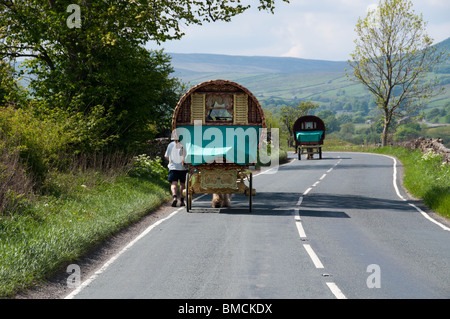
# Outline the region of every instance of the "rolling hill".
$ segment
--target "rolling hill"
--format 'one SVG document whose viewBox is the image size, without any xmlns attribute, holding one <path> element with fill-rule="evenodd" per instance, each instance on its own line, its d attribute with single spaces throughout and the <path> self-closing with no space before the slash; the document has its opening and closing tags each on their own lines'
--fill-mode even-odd
<svg viewBox="0 0 450 319">
<path fill-rule="evenodd" d="M 310 100 L 318 103 L 323 109 L 329 109 L 338 113 L 347 111 L 354 112 L 362 109 L 366 114 L 374 107 L 371 96 L 363 86 L 348 79 L 346 75 L 347 62 L 341 61 L 330 61 L 293 58 L 254 56 L 236 56 L 212 54 L 190 54 L 168 53 L 172 58 L 172 65 L 176 71 L 174 75 L 190 85 L 194 85 L 203 81 L 220 78 L 235 81 L 245 86 L 255 94 L 265 108 L 273 108 L 280 104 L 294 104 L 301 100 Z M 445 107 L 450 101 L 450 57 L 445 62 L 435 68 L 434 74 L 440 78 L 441 84 L 447 88 L 445 93 L 430 100 L 427 109 Z M 438 44 L 440 49 L 446 49 L 450 53 L 450 38 Z M 358 103 L 364 106 L 353 107 Z"/>
</svg>

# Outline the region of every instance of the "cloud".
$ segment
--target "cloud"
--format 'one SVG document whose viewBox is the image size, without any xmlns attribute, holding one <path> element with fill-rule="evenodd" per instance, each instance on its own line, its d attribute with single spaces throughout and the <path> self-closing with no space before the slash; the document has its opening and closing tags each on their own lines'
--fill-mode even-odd
<svg viewBox="0 0 450 319">
<path fill-rule="evenodd" d="M 219 22 L 200 26 L 190 26 L 185 29 L 186 35 L 181 41 L 171 41 L 164 44 L 165 52 L 209 53 L 237 55 L 286 56 L 303 58 L 333 60 L 347 60 L 354 47 L 353 41 L 356 36 L 354 28 L 359 17 L 365 18 L 368 9 L 376 8 L 375 0 L 292 0 L 290 4 L 277 1 L 277 6 L 273 15 L 266 12 L 259 12 L 254 5 L 248 12 L 234 18 L 230 23 Z M 423 13 L 424 21 L 429 21 L 428 30 L 431 37 L 438 41 L 442 41 L 450 36 L 450 27 L 448 19 L 448 13 L 450 9 L 450 0 L 414 0 L 413 6 L 417 13 Z"/>
</svg>

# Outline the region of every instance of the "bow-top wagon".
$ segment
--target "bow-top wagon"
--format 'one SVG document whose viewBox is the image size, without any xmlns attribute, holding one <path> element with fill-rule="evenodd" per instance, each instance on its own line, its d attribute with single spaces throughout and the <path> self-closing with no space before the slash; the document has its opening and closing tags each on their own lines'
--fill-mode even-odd
<svg viewBox="0 0 450 319">
<path fill-rule="evenodd" d="M 323 121 L 319 117 L 311 115 L 305 115 L 307 116 L 302 116 L 296 120 L 293 126 L 294 137 L 295 141 L 295 152 L 298 153 L 298 159 L 301 160 L 301 154 L 307 154 L 307 158 L 312 158 L 314 154 L 319 154 L 319 158 L 322 159 L 322 147 L 325 136 L 325 125 Z"/>
<path fill-rule="evenodd" d="M 187 212 L 192 208 L 192 199 L 195 194 L 207 193 L 216 194 L 226 194 L 241 193 L 249 197 L 249 210 L 252 211 L 252 197 L 256 193 L 252 186 L 252 174 L 248 168 L 256 164 L 258 146 L 262 139 L 262 128 L 265 128 L 265 116 L 260 104 L 254 95 L 246 88 L 234 82 L 226 80 L 212 80 L 198 84 L 187 91 L 179 101 L 174 111 L 172 122 L 172 130 L 178 136 L 186 151 L 185 163 L 189 166 L 185 191 Z"/>
</svg>

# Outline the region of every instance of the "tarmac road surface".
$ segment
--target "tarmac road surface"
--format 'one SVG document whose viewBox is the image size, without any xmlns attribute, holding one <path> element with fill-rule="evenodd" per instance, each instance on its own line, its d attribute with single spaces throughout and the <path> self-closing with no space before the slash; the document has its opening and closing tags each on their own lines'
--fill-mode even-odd
<svg viewBox="0 0 450 319">
<path fill-rule="evenodd" d="M 393 158 L 376 154 L 324 152 L 321 160 L 294 160 L 287 164 L 254 175 L 253 184 L 257 194 L 253 199 L 253 211 L 248 213 L 248 198 L 242 195 L 233 195 L 231 209 L 210 209 L 211 194 L 198 196 L 193 203 L 192 212 L 187 213 L 184 208 L 175 208 L 150 227 L 110 260 L 91 277 L 85 278 L 80 286 L 69 294 L 66 298 L 174 298 L 178 299 L 215 298 L 285 298 L 289 299 L 310 298 L 450 298 L 450 226 L 444 222 L 436 222 L 420 209 L 420 203 L 410 199 L 400 184 L 401 166 Z"/>
</svg>

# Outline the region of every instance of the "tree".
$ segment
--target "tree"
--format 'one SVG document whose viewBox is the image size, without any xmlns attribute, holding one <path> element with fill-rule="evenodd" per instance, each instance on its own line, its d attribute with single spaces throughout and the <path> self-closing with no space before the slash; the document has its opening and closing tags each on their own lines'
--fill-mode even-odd
<svg viewBox="0 0 450 319">
<path fill-rule="evenodd" d="M 410 123 L 402 126 L 398 128 L 393 137 L 395 141 L 405 141 L 417 138 L 420 136 L 421 132 L 421 128 L 419 124 L 417 123 Z"/>
<path fill-rule="evenodd" d="M 294 106 L 285 106 L 281 107 L 279 112 L 281 121 L 284 127 L 289 133 L 288 142 L 288 147 L 293 145 L 293 138 L 294 134 L 293 130 L 293 126 L 296 120 L 300 117 L 308 114 L 308 112 L 320 106 L 310 101 L 301 101 L 298 105 Z"/>
<path fill-rule="evenodd" d="M 74 62 L 81 61 L 91 66 L 95 59 L 94 54 L 100 53 L 121 41 L 125 41 L 131 46 L 143 45 L 149 41 L 163 42 L 168 40 L 181 38 L 184 34 L 180 26 L 195 24 L 200 25 L 204 22 L 220 21 L 230 21 L 232 17 L 242 13 L 251 7 L 241 5 L 241 0 L 230 1 L 226 0 L 210 0 L 206 1 L 190 0 L 134 0 L 130 1 L 116 0 L 88 0 L 82 1 L 76 7 L 81 20 L 75 28 L 69 8 L 75 8 L 71 0 L 51 0 L 47 1 L 35 0 L 0 0 L 0 51 L 2 55 L 12 57 L 31 57 L 37 59 L 53 71 L 58 67 L 58 61 L 69 59 Z M 273 12 L 275 0 L 259 0 L 258 9 Z M 79 73 L 74 67 L 75 75 Z"/>
<path fill-rule="evenodd" d="M 14 68 L 5 62 L 0 60 L 0 107 L 2 107 L 19 104 L 25 100 L 25 93 L 23 89 L 19 86 L 17 77 L 15 79 L 15 72 Z"/>
<path fill-rule="evenodd" d="M 356 80 L 364 85 L 375 96 L 377 107 L 382 111 L 384 118 L 384 123 L 382 135 L 382 145 L 387 145 L 388 133 L 395 118 L 411 115 L 416 115 L 425 100 L 435 94 L 434 89 L 438 83 L 437 79 L 425 80 L 427 72 L 442 60 L 445 52 L 437 52 L 436 47 L 432 46 L 432 39 L 426 34 L 426 24 L 423 20 L 422 15 L 416 15 L 412 7 L 412 2 L 408 0 L 380 0 L 377 10 L 370 10 L 364 19 L 359 19 L 355 30 L 357 34 L 356 46 L 349 62 Z"/>
<path fill-rule="evenodd" d="M 193 0 L 84 0 L 75 5 L 72 0 L 0 0 L 0 58 L 5 59 L 28 58 L 27 67 L 32 76 L 31 88 L 35 97 L 45 102 L 48 109 L 69 113 L 81 136 L 75 143 L 96 151 L 114 142 L 118 148 L 128 144 L 135 137 L 142 140 L 154 132 L 166 128 L 168 114 L 175 104 L 180 82 L 170 78 L 172 70 L 168 56 L 158 51 L 148 51 L 142 47 L 149 41 L 162 42 L 183 37 L 183 26 L 216 21 L 227 21 L 248 9 L 250 5 L 242 5 L 242 1 L 214 0 L 203 1 Z M 273 12 L 275 0 L 259 0 L 259 9 Z M 145 134 L 140 134 L 145 128 L 149 128 Z"/>
</svg>

